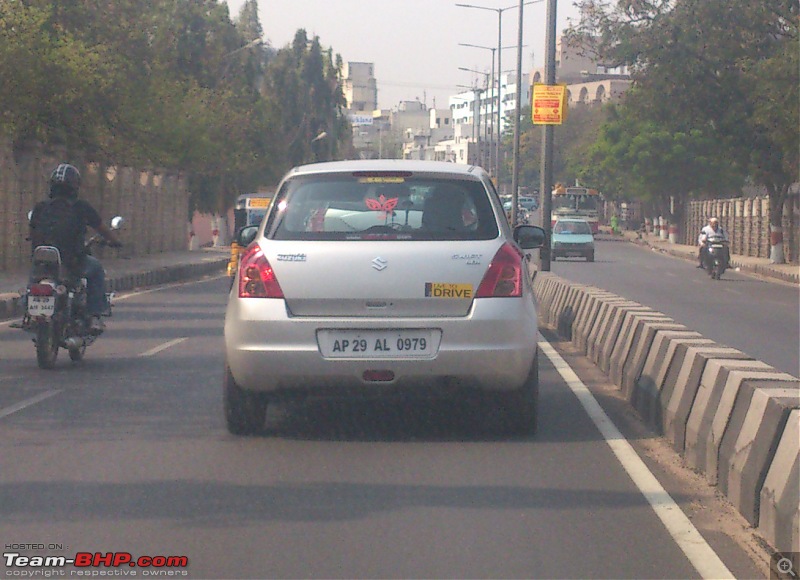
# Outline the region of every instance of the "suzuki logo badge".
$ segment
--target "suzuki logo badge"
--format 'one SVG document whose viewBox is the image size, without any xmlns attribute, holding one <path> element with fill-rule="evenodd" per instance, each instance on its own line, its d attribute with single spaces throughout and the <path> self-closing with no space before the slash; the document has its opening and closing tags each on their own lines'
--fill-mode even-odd
<svg viewBox="0 0 800 580">
<path fill-rule="evenodd" d="M 380 257 L 376 257 L 372 262 L 372 267 L 378 271 L 382 271 L 387 268 L 388 264 L 387 260 Z"/>
</svg>

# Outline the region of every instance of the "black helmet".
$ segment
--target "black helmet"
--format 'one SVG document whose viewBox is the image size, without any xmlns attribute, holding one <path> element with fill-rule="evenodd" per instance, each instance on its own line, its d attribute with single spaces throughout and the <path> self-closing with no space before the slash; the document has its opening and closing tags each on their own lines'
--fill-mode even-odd
<svg viewBox="0 0 800 580">
<path fill-rule="evenodd" d="M 70 164 L 62 163 L 52 173 L 49 181 L 50 187 L 50 197 L 61 195 L 69 197 L 77 197 L 81 182 L 81 177 L 80 173 L 76 167 Z"/>
</svg>

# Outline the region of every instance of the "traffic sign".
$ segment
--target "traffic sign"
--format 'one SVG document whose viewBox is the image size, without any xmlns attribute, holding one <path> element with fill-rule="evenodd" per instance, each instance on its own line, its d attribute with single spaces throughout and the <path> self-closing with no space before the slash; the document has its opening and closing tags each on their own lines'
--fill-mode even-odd
<svg viewBox="0 0 800 580">
<path fill-rule="evenodd" d="M 537 83 L 533 86 L 532 105 L 532 114 L 533 124 L 537 125 L 550 124 L 561 125 L 566 117 L 567 108 L 566 95 L 566 88 L 563 84 L 554 86 Z"/>
</svg>

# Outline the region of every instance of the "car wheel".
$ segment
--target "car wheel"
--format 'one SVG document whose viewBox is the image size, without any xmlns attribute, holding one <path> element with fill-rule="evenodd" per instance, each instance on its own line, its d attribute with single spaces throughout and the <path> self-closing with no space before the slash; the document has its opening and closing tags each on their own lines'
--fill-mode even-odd
<svg viewBox="0 0 800 580">
<path fill-rule="evenodd" d="M 268 401 L 265 395 L 251 392 L 241 388 L 235 381 L 230 369 L 226 363 L 223 391 L 225 416 L 228 430 L 233 435 L 255 435 L 263 429 L 266 416 Z"/>
<path fill-rule="evenodd" d="M 586 260 L 587 258 L 587 262 L 593 262 L 595 261 L 594 252 L 587 254 Z"/>
<path fill-rule="evenodd" d="M 506 422 L 505 432 L 512 435 L 521 436 L 531 436 L 536 434 L 538 427 L 538 401 L 539 387 L 538 364 L 538 349 L 526 381 L 520 389 L 500 395 Z"/>
</svg>

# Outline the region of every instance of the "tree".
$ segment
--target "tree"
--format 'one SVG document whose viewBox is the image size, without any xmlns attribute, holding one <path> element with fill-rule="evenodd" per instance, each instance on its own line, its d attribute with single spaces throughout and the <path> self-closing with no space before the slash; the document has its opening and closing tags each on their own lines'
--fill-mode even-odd
<svg viewBox="0 0 800 580">
<path fill-rule="evenodd" d="M 585 0 L 580 4 L 583 20 L 571 33 L 578 38 L 589 38 L 585 46 L 610 66 L 629 65 L 637 89 L 626 100 L 626 106 L 640 118 L 649 120 L 666 130 L 687 135 L 701 135 L 710 149 L 707 153 L 732 166 L 734 173 L 748 172 L 754 182 L 767 187 L 770 197 L 772 228 L 780 228 L 784 198 L 790 184 L 797 179 L 797 99 L 798 70 L 797 63 L 798 0 L 652 0 L 648 2 L 620 1 L 611 9 L 600 0 Z M 788 126 L 794 135 L 777 129 Z M 773 255 L 775 262 L 783 257 Z"/>
<path fill-rule="evenodd" d="M 624 199 L 637 198 L 647 203 L 664 215 L 670 215 L 673 222 L 680 222 L 686 201 L 694 195 L 710 193 L 718 188 L 723 190 L 736 182 L 737 176 L 730 172 L 730 167 L 717 156 L 717 145 L 715 138 L 698 129 L 687 131 L 674 131 L 654 121 L 637 118 L 634 112 L 624 106 L 611 108 L 609 119 L 603 127 L 598 139 L 589 150 L 588 162 L 581 174 L 584 181 L 600 187 L 606 196 L 612 199 Z"/>
</svg>

